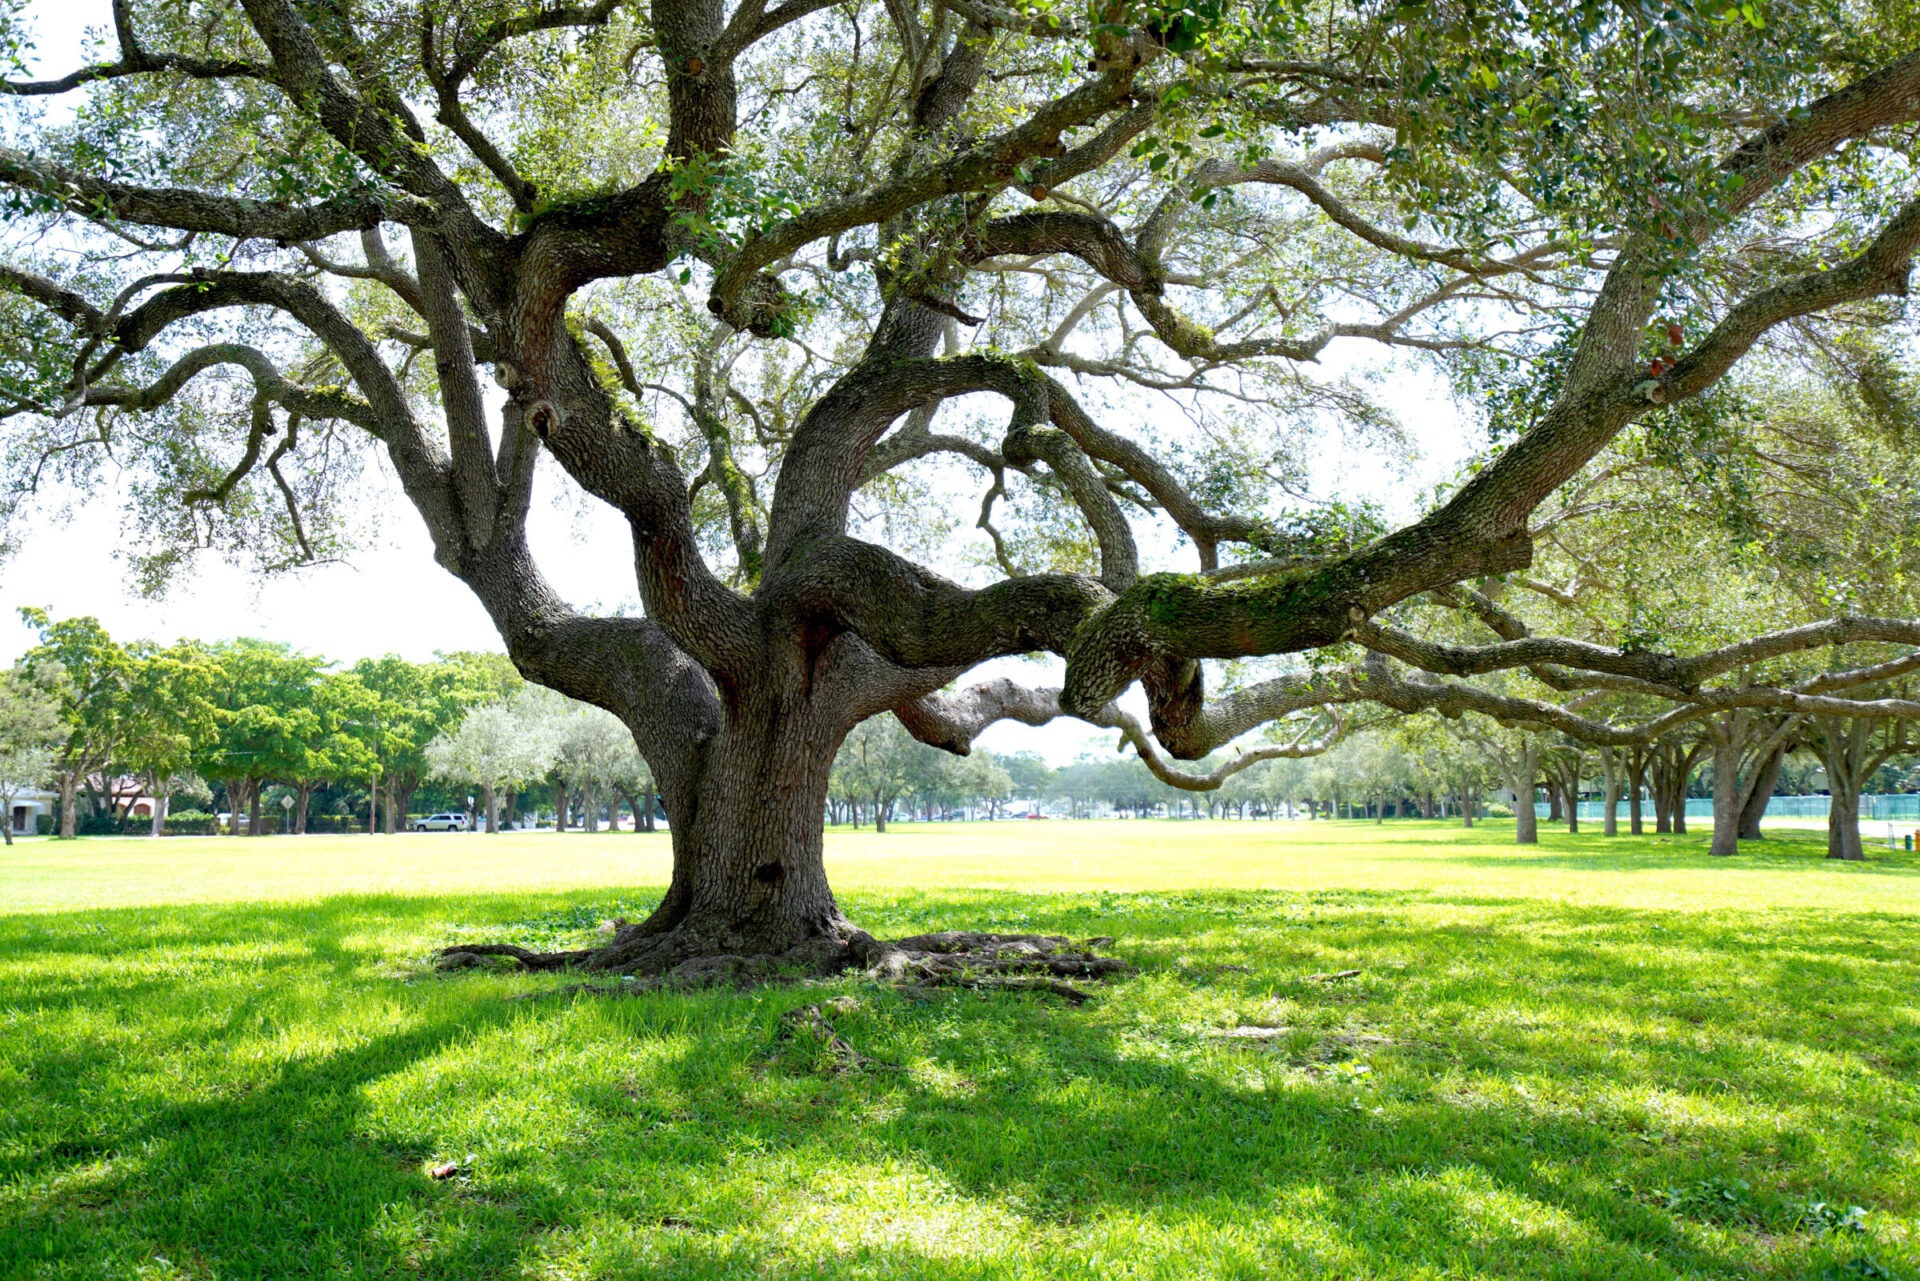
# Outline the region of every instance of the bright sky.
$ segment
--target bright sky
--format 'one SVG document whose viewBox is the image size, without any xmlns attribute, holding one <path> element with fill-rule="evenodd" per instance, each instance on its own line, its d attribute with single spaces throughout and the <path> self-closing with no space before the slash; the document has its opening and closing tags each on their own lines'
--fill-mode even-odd
<svg viewBox="0 0 1920 1281">
<path fill-rule="evenodd" d="M 28 533 L 18 554 L 0 565 L 0 662 L 12 662 L 36 639 L 13 612 L 22 605 L 45 605 L 56 616 L 94 615 L 122 640 L 222 639 L 245 635 L 287 642 L 341 662 L 389 652 L 422 661 L 438 650 L 501 650 L 490 620 L 464 586 L 434 563 L 426 533 L 395 487 L 379 544 L 347 564 L 320 566 L 263 582 L 208 557 L 165 600 L 143 600 L 123 587 L 117 494 L 88 494 L 67 520 L 47 519 Z M 1406 472 L 1374 453 L 1340 453 L 1337 443 L 1314 461 L 1318 490 L 1347 498 L 1374 497 L 1393 518 L 1415 515 L 1414 497 L 1453 472 L 1478 442 L 1442 387 L 1429 379 L 1409 374 L 1389 398 L 1417 442 L 1420 456 Z M 630 545 L 620 521 L 604 509 L 584 514 L 537 505 L 530 534 L 537 560 L 561 594 L 581 609 L 635 607 Z M 77 64 L 81 32 L 110 24 L 109 5 L 98 0 L 29 4 L 43 60 L 39 74 L 62 74 Z M 1086 750 L 1112 750 L 1112 736 L 1071 720 L 1039 728 L 1002 724 L 982 735 L 981 746 L 999 752 L 1034 750 L 1061 764 Z M 1001 674 L 1032 684 L 1059 683 L 1059 665 L 1010 660 L 980 668 L 972 679 Z"/>
</svg>

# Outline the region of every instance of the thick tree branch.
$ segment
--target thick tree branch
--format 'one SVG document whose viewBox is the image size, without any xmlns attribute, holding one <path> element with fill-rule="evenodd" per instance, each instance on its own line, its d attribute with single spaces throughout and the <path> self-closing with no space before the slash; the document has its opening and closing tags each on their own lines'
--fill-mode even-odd
<svg viewBox="0 0 1920 1281">
<path fill-rule="evenodd" d="M 95 219 L 125 221 L 148 226 L 291 243 L 376 227 L 383 220 L 430 222 L 435 218 L 431 208 L 405 198 L 345 197 L 302 207 L 176 188 L 149 187 L 97 178 L 76 169 L 0 146 L 0 183 L 42 196 L 54 207 Z"/>
</svg>

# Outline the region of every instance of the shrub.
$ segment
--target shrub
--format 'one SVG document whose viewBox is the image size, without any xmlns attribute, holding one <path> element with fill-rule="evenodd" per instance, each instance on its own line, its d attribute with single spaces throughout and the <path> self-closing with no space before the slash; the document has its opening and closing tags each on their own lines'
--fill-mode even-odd
<svg viewBox="0 0 1920 1281">
<path fill-rule="evenodd" d="M 171 812 L 165 820 L 165 830 L 168 835 L 212 835 L 218 832 L 218 819 L 213 813 L 189 809 Z"/>
</svg>

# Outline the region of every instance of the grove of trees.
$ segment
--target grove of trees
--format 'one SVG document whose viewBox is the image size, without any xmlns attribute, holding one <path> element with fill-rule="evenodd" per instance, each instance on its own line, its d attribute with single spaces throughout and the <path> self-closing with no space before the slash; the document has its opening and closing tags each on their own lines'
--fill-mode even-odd
<svg viewBox="0 0 1920 1281">
<path fill-rule="evenodd" d="M 225 830 L 264 834 L 263 807 L 289 832 L 305 832 L 314 795 L 325 791 L 345 822 L 352 813 L 367 830 L 398 830 L 427 774 L 429 749 L 473 708 L 500 701 L 523 685 L 503 655 L 452 652 L 422 665 L 389 656 L 342 668 L 283 644 L 247 639 L 215 643 L 121 643 L 92 618 L 55 619 L 38 609 L 22 610 L 41 638 L 14 669 L 0 674 L 0 799 L 48 785 L 58 794 L 59 834 L 71 838 L 85 822 L 116 831 L 137 795 L 152 797 L 151 833 L 165 832 L 173 799 L 220 804 L 232 817 Z M 270 790 L 292 804 L 262 806 Z M 461 777 L 460 792 L 481 779 Z"/>
</svg>

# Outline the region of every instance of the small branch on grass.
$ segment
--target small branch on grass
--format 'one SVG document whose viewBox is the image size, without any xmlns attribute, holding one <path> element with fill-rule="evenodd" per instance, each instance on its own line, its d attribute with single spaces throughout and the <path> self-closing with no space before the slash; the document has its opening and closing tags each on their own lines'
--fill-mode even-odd
<svg viewBox="0 0 1920 1281">
<path fill-rule="evenodd" d="M 861 1053 L 834 1028 L 819 1004 L 811 1004 L 788 1011 L 782 1018 L 776 1040 L 792 1040 L 799 1029 L 805 1029 L 823 1042 L 836 1061 L 837 1070 L 848 1071 L 871 1069 L 899 1071 L 899 1065 L 883 1062 Z M 850 1010 L 854 1004 L 848 997 L 828 1003 L 839 1009 Z"/>
</svg>

